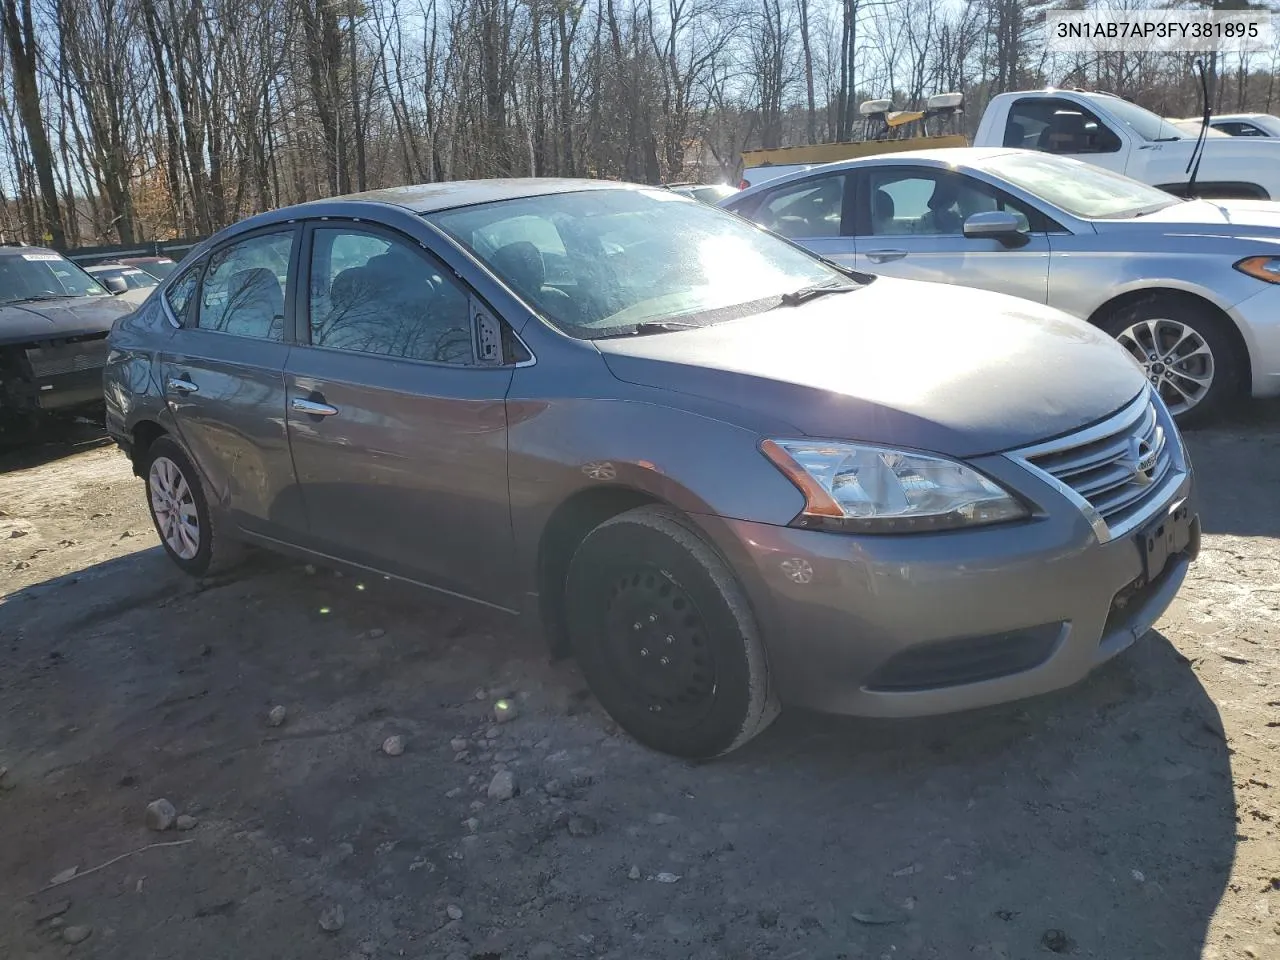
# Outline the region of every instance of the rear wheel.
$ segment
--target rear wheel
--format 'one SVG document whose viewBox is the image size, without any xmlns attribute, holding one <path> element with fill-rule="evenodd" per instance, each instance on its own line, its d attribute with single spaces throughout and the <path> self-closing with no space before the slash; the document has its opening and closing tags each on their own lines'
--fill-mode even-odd
<svg viewBox="0 0 1280 960">
<path fill-rule="evenodd" d="M 682 757 L 709 758 L 734 750 L 767 727 L 778 711 L 757 626 L 741 588 L 718 553 L 676 512 L 649 505 L 629 511 L 600 524 L 581 544 L 570 563 L 566 599 L 570 639 L 579 663 L 595 695 L 611 716 L 634 738 L 652 748 Z"/>
<path fill-rule="evenodd" d="M 1101 328 L 1115 337 L 1142 367 L 1152 387 L 1158 391 L 1173 416 L 1184 426 L 1210 422 L 1225 412 L 1244 392 L 1242 376 L 1246 368 L 1240 356 L 1238 345 L 1226 326 L 1228 321 L 1207 305 L 1173 296 L 1152 296 L 1123 307 L 1099 323 Z"/>
<path fill-rule="evenodd" d="M 166 553 L 184 572 L 197 577 L 227 569 L 241 557 L 239 544 L 224 535 L 221 524 L 212 515 L 196 469 L 182 447 L 170 437 L 162 436 L 153 441 L 146 453 L 144 476 L 147 486 L 148 504 L 152 519 Z"/>
</svg>

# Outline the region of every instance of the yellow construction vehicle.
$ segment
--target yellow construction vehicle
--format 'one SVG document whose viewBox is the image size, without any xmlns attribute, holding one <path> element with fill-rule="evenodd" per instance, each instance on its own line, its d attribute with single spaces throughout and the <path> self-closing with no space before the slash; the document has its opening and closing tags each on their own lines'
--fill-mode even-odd
<svg viewBox="0 0 1280 960">
<path fill-rule="evenodd" d="M 937 148 L 968 146 L 967 137 L 954 132 L 937 132 L 949 128 L 953 130 L 963 112 L 963 95 L 957 92 L 936 95 L 929 98 L 925 110 L 897 111 L 888 99 L 866 101 L 859 107 L 863 122 L 862 139 L 854 141 L 744 151 L 741 155 L 744 169 L 741 187 L 820 164 L 884 153 Z"/>
</svg>

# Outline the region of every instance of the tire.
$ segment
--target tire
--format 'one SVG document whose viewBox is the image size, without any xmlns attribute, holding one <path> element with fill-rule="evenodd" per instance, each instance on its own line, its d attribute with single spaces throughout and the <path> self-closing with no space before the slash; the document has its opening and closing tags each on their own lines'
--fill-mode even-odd
<svg viewBox="0 0 1280 960">
<path fill-rule="evenodd" d="M 583 540 L 571 560 L 566 583 L 566 608 L 570 643 L 591 689 L 609 715 L 636 740 L 657 751 L 692 759 L 705 759 L 729 753 L 766 729 L 780 710 L 770 682 L 764 648 L 747 599 L 724 559 L 678 513 L 662 507 L 646 506 L 627 511 L 602 523 Z"/>
<path fill-rule="evenodd" d="M 1208 305 L 1188 298 L 1155 294 L 1119 308 L 1100 322 L 1099 327 L 1118 340 L 1144 369 L 1150 382 L 1156 387 L 1180 426 L 1195 426 L 1212 422 L 1223 416 L 1245 393 L 1244 373 L 1248 367 L 1227 319 Z M 1173 356 L 1183 358 L 1177 363 L 1166 362 Z"/>
<path fill-rule="evenodd" d="M 242 546 L 224 533 L 224 523 L 211 512 L 198 472 L 182 447 L 170 437 L 162 436 L 153 441 L 147 451 L 143 473 L 149 511 L 162 545 L 172 561 L 187 574 L 198 577 L 220 573 L 234 566 L 242 557 Z M 186 524 L 170 523 L 172 512 L 164 507 L 179 503 Z"/>
</svg>

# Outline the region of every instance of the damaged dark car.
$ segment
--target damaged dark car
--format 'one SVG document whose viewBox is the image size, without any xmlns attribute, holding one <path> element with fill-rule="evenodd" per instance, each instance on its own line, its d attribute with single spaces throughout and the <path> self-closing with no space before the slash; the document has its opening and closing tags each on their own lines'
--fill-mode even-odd
<svg viewBox="0 0 1280 960">
<path fill-rule="evenodd" d="M 102 370 L 107 358 L 107 336 L 116 320 L 132 311 L 136 305 L 116 300 L 111 289 L 92 278 L 83 269 L 52 250 L 24 246 L 0 247 L 0 435 L 8 439 L 28 436 L 53 418 L 97 413 L 102 407 Z"/>
</svg>

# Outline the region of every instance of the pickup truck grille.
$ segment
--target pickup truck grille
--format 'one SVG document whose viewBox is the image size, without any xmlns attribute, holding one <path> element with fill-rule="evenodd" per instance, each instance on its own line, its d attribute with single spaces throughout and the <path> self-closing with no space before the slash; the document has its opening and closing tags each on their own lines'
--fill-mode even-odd
<svg viewBox="0 0 1280 960">
<path fill-rule="evenodd" d="M 1064 492 L 1070 491 L 1098 529 L 1103 539 L 1113 539 L 1141 525 L 1168 501 L 1172 486 L 1180 482 L 1188 470 L 1175 427 L 1163 405 L 1147 391 L 1109 419 L 1071 435 L 1018 451 L 1014 456 L 1035 471 L 1052 478 Z"/>
<path fill-rule="evenodd" d="M 69 374 L 104 367 L 108 353 L 107 334 L 100 335 L 54 346 L 27 348 L 26 355 L 34 380 L 44 380 Z"/>
</svg>

